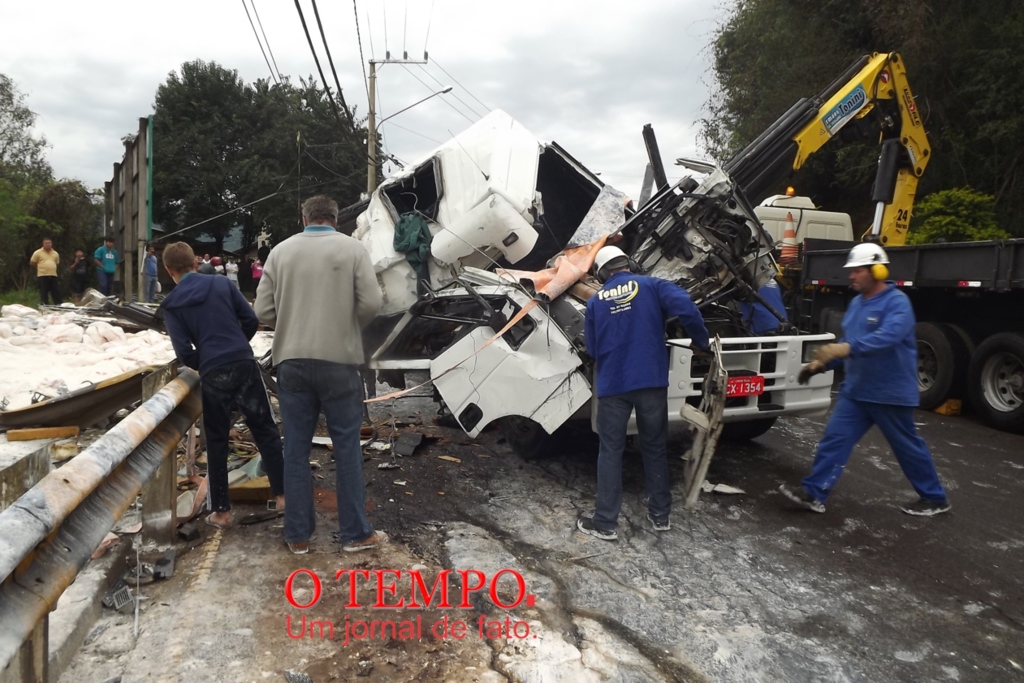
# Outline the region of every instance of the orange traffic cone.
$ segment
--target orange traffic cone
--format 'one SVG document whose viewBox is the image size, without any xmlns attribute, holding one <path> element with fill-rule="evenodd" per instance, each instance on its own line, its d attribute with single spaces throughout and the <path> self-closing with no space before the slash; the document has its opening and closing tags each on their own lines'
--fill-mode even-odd
<svg viewBox="0 0 1024 683">
<path fill-rule="evenodd" d="M 787 212 L 784 234 L 782 242 L 781 251 L 779 262 L 782 265 L 789 265 L 794 263 L 798 260 L 799 254 L 799 250 L 796 238 L 796 233 L 794 220 L 791 212 Z"/>
</svg>

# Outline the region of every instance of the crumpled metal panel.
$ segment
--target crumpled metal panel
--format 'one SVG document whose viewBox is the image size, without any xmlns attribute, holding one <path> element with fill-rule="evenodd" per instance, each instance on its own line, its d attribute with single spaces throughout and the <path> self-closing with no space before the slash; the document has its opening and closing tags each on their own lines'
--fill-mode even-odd
<svg viewBox="0 0 1024 683">
<path fill-rule="evenodd" d="M 592 397 L 591 386 L 581 371 L 581 360 L 561 330 L 543 310 L 535 307 L 529 314 L 537 326 L 516 350 L 502 339 L 498 339 L 483 348 L 496 332 L 488 327 L 479 327 L 452 345 L 431 362 L 431 376 L 435 378 L 434 385 L 457 420 L 471 403 L 482 411 L 482 417 L 470 428 L 463 427 L 469 436 L 476 437 L 486 425 L 499 418 L 511 415 L 529 417 L 551 434 Z M 518 303 L 523 304 L 529 299 L 517 292 Z"/>
</svg>

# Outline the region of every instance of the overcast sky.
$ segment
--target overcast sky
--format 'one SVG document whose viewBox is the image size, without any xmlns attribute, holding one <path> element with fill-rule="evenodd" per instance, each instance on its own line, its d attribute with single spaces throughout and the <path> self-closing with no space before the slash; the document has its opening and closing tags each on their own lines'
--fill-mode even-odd
<svg viewBox="0 0 1024 683">
<path fill-rule="evenodd" d="M 363 59 L 399 58 L 405 50 L 412 60 L 430 52 L 427 66 L 390 64 L 378 69 L 378 120 L 450 84 L 451 94 L 437 96 L 382 124 L 386 150 L 401 160 L 415 159 L 471 124 L 489 109 L 502 108 L 543 140 L 555 140 L 607 182 L 637 197 L 646 160 L 640 129 L 653 123 L 670 176 L 681 175 L 671 165 L 677 156 L 698 155 L 697 132 L 711 81 L 708 46 L 727 3 L 702 0 L 642 0 L 635 2 L 556 0 L 357 0 Z M 121 137 L 137 129 L 138 118 L 151 114 L 156 88 L 184 62 L 198 58 L 237 70 L 247 82 L 271 76 L 244 9 L 254 3 L 279 71 L 293 79 L 317 73 L 293 0 L 180 0 L 159 3 L 134 0 L 4 2 L 0 71 L 11 77 L 39 117 L 37 129 L 52 144 L 47 156 L 57 176 L 81 179 L 90 187 L 102 187 L 123 152 Z M 367 101 L 352 2 L 319 0 L 319 9 L 347 103 L 365 117 Z M 309 0 L 301 3 L 325 72 L 331 79 Z"/>
</svg>

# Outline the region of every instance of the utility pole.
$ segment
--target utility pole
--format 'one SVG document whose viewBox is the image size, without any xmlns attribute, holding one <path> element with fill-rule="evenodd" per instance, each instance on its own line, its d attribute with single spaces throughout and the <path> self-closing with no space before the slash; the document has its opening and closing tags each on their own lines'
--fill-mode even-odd
<svg viewBox="0 0 1024 683">
<path fill-rule="evenodd" d="M 377 154 L 377 127 L 375 107 L 376 91 L 376 64 L 428 64 L 428 53 L 424 53 L 422 60 L 409 60 L 407 52 L 403 53 L 403 59 L 392 58 L 390 52 L 386 52 L 386 57 L 382 60 L 369 60 L 370 69 L 368 80 L 368 93 L 367 146 L 368 167 L 367 176 L 367 195 L 372 194 L 377 186 L 378 165 Z"/>
</svg>

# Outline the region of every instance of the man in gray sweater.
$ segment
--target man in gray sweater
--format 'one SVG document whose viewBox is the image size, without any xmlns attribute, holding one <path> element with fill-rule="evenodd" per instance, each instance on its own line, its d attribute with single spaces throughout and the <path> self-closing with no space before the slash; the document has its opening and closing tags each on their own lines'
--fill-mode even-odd
<svg viewBox="0 0 1024 683">
<path fill-rule="evenodd" d="M 302 206 L 304 231 L 277 245 L 267 258 L 257 290 L 255 312 L 260 321 L 275 330 L 272 352 L 277 371 L 278 395 L 284 428 L 284 484 L 286 500 L 284 535 L 291 553 L 306 554 L 315 526 L 312 476 L 309 464 L 311 442 L 321 409 L 325 415 L 334 449 L 336 468 L 336 490 L 340 541 L 347 552 L 371 549 L 388 540 L 387 534 L 373 529 L 366 516 L 362 460 L 359 436 L 363 412 L 363 391 L 359 366 L 364 360 L 361 330 L 372 321 L 381 308 L 383 298 L 367 251 L 357 240 L 337 232 L 338 204 L 322 194 L 308 199 Z"/>
</svg>

